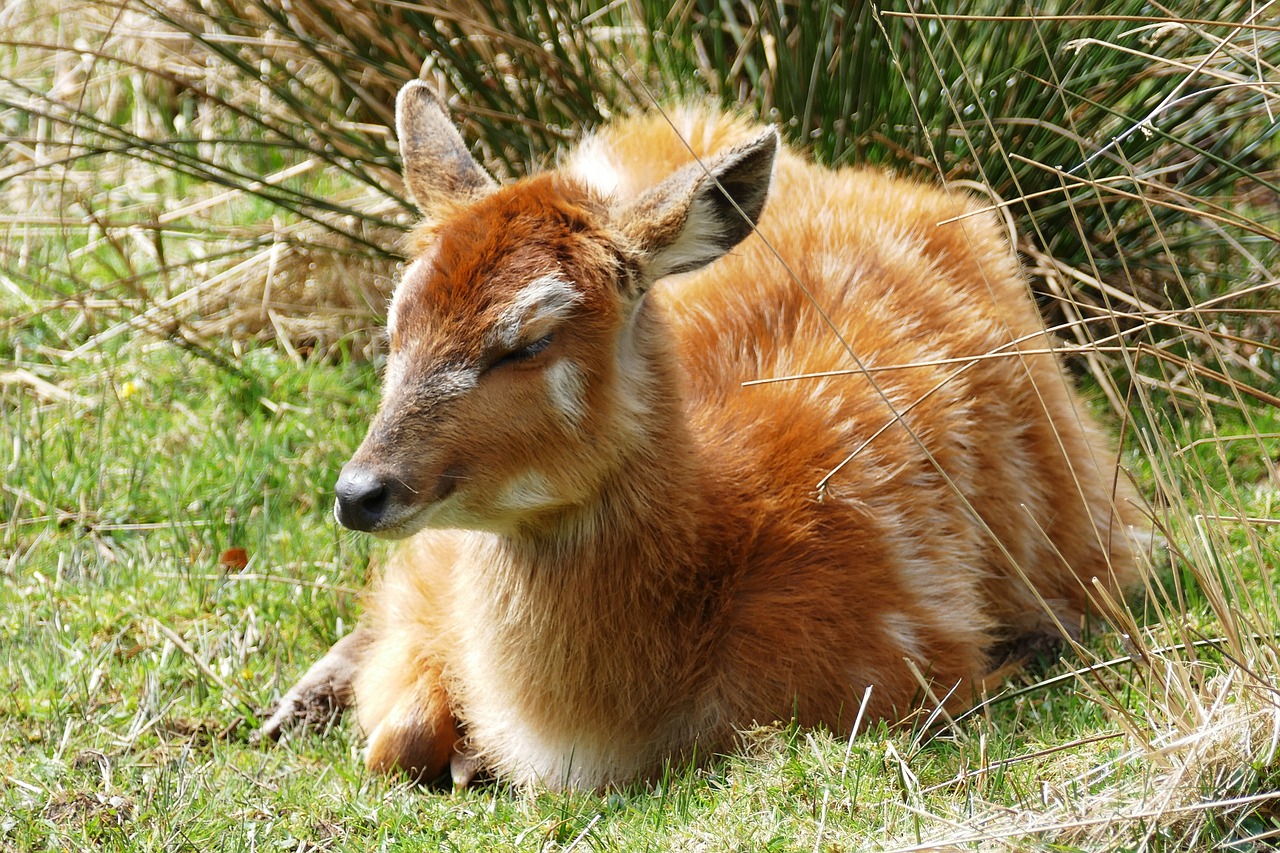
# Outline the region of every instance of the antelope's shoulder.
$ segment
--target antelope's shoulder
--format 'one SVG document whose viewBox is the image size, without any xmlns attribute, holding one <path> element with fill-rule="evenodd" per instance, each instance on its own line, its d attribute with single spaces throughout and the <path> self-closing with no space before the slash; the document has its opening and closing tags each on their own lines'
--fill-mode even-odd
<svg viewBox="0 0 1280 853">
<path fill-rule="evenodd" d="M 635 114 L 607 124 L 589 135 L 565 157 L 562 169 L 602 195 L 624 200 L 636 197 L 646 189 L 655 186 L 678 169 L 696 159 L 706 159 L 716 154 L 749 142 L 759 136 L 762 125 L 741 115 L 698 104 L 683 104 L 660 110 Z"/>
</svg>

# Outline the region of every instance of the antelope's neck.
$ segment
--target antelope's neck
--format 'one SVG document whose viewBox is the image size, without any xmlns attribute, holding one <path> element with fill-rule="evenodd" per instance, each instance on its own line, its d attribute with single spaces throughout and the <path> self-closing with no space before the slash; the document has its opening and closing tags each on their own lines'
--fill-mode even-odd
<svg viewBox="0 0 1280 853">
<path fill-rule="evenodd" d="M 608 419 L 598 437 L 600 452 L 598 485 L 583 502 L 497 538 L 496 544 L 513 573 L 558 584 L 575 594 L 674 600 L 684 595 L 693 573 L 689 569 L 703 560 L 700 549 L 708 472 L 688 431 L 678 359 L 668 346 L 669 334 L 660 311 L 645 304 L 618 346 L 607 405 Z"/>
<path fill-rule="evenodd" d="M 555 524 L 508 535 L 478 535 L 458 594 L 470 624 L 463 626 L 460 710 L 481 753 L 520 755 L 525 766 L 500 768 L 519 777 L 527 770 L 540 778 L 570 770 L 558 763 L 574 755 L 584 775 L 574 783 L 595 786 L 591 768 L 625 779 L 633 770 L 616 763 L 645 757 L 649 749 L 681 749 L 680 733 L 694 731 L 699 710 L 694 696 L 699 666 L 705 666 L 714 585 L 707 576 L 699 463 L 686 431 L 680 399 L 673 383 L 674 360 L 650 365 L 653 388 L 636 389 L 645 411 L 628 413 L 630 438 L 593 500 L 558 518 Z"/>
<path fill-rule="evenodd" d="M 618 442 L 614 464 L 606 471 L 591 499 L 543 520 L 489 540 L 495 567 L 502 566 L 501 575 L 492 575 L 499 596 L 509 589 L 526 589 L 533 598 L 527 603 L 531 611 L 566 609 L 559 619 L 605 619 L 621 637 L 598 639 L 616 642 L 652 632 L 664 618 L 664 612 L 688 609 L 688 597 L 696 594 L 697 566 L 702 563 L 703 471 L 688 433 L 674 377 L 664 376 L 663 363 L 651 365 L 647 379 L 657 387 L 636 389 L 627 395 L 626 439 Z"/>
</svg>

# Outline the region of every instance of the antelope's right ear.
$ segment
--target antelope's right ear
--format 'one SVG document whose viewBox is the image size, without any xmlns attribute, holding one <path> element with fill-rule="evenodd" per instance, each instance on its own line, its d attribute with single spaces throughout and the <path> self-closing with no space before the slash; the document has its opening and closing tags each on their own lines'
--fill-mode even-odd
<svg viewBox="0 0 1280 853">
<path fill-rule="evenodd" d="M 706 162 L 693 162 L 645 193 L 620 214 L 620 226 L 638 253 L 644 287 L 667 275 L 695 270 L 721 257 L 750 234 L 761 215 L 770 188 L 774 164 L 780 143 L 777 130 L 770 126 L 753 139 Z"/>
<path fill-rule="evenodd" d="M 496 186 L 495 182 L 473 158 L 457 129 L 448 118 L 446 108 L 423 81 L 415 80 L 406 84 L 398 94 L 396 104 L 396 123 L 405 183 L 419 209 L 425 212 L 442 202 L 462 200 L 484 194 Z"/>
</svg>

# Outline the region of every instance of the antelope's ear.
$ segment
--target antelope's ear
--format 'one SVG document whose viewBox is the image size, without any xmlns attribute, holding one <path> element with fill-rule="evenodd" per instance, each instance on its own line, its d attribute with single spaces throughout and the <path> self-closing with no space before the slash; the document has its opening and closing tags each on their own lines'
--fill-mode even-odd
<svg viewBox="0 0 1280 853">
<path fill-rule="evenodd" d="M 473 158 L 458 131 L 449 119 L 445 107 L 423 81 L 411 81 L 401 89 L 396 102 L 396 123 L 405 183 L 418 207 L 425 213 L 441 201 L 459 200 L 484 194 L 495 186 L 495 182 Z"/>
<path fill-rule="evenodd" d="M 622 212 L 618 224 L 638 251 L 642 276 L 646 285 L 668 275 L 695 270 L 721 257 L 749 235 L 762 213 L 769 189 L 779 142 L 777 130 L 771 126 L 754 140 L 722 154 L 709 161 L 692 163 L 650 190 Z"/>
</svg>

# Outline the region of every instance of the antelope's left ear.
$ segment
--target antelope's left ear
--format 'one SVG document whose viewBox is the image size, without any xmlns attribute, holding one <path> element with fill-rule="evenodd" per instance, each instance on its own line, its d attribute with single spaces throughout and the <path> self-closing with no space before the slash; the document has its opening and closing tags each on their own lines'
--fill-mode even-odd
<svg viewBox="0 0 1280 853">
<path fill-rule="evenodd" d="M 762 212 L 768 194 L 779 143 L 777 129 L 770 127 L 750 142 L 722 154 L 709 161 L 692 163 L 643 195 L 620 214 L 618 224 L 640 254 L 639 261 L 645 286 L 667 275 L 695 270 L 723 256 L 751 233 Z"/>
<path fill-rule="evenodd" d="M 424 213 L 443 201 L 463 200 L 484 194 L 496 186 L 495 182 L 473 158 L 460 134 L 448 117 L 445 107 L 424 81 L 411 81 L 401 89 L 396 102 L 396 123 L 405 182 L 416 204 Z"/>
</svg>

